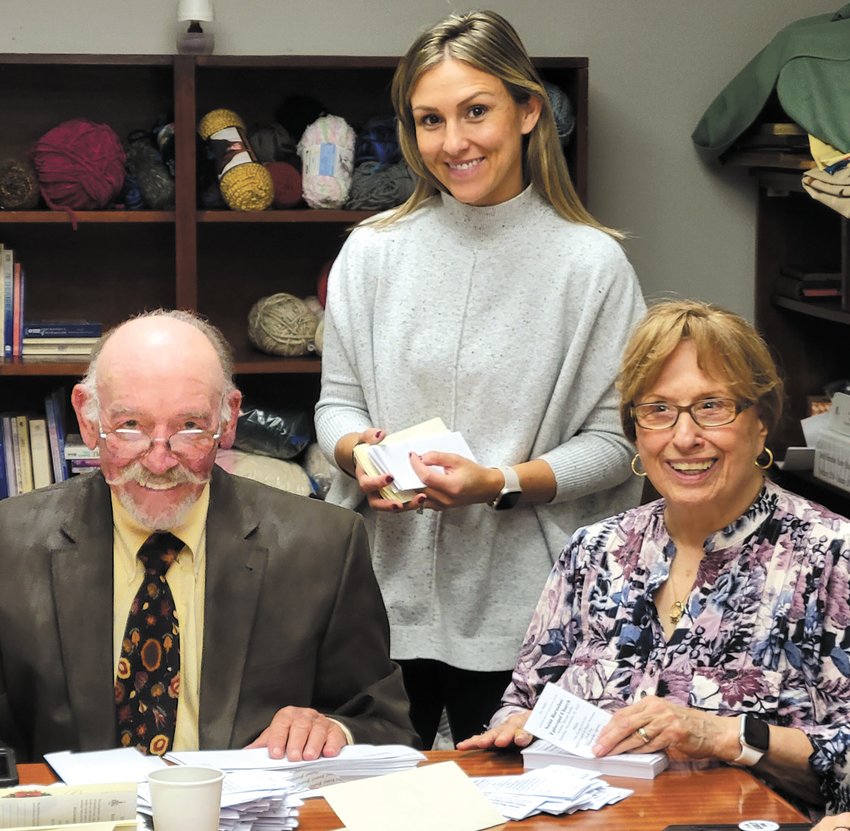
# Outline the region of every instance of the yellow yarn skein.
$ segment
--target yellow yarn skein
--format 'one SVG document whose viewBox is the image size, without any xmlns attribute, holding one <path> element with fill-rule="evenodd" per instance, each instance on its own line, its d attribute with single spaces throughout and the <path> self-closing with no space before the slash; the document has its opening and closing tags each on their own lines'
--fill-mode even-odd
<svg viewBox="0 0 850 831">
<path fill-rule="evenodd" d="M 203 140 L 209 142 L 216 159 L 220 190 L 227 205 L 233 210 L 246 211 L 258 211 L 267 209 L 272 203 L 274 195 L 273 180 L 266 168 L 257 161 L 250 144 L 246 137 L 244 123 L 237 113 L 226 109 L 219 109 L 208 112 L 199 122 L 198 133 Z"/>
</svg>

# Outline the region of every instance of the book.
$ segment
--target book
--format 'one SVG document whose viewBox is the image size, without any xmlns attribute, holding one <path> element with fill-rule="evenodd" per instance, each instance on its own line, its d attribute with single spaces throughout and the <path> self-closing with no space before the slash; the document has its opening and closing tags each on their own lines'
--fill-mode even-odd
<svg viewBox="0 0 850 831">
<path fill-rule="evenodd" d="M 4 244 L 0 241 L 0 359 L 7 357 L 4 352 L 5 332 L 5 296 L 6 292 L 5 288 L 4 271 L 4 252 L 5 248 Z"/>
<path fill-rule="evenodd" d="M 22 346 L 21 340 L 23 325 L 24 281 L 24 273 L 22 268 L 20 262 L 15 262 L 13 276 L 13 340 L 12 353 L 13 357 L 18 357 L 22 354 L 21 350 Z"/>
<path fill-rule="evenodd" d="M 7 479 L 5 456 L 5 441 L 2 426 L 0 426 L 0 499 L 8 498 L 9 494 Z"/>
<path fill-rule="evenodd" d="M 30 445 L 28 424 L 29 420 L 28 416 L 23 414 L 16 414 L 15 419 L 18 439 L 19 457 L 16 457 L 16 464 L 19 464 L 21 476 L 21 494 L 34 490 L 32 459 Z"/>
<path fill-rule="evenodd" d="M 602 757 L 587 757 L 575 755 L 539 738 L 527 747 L 522 749 L 523 765 L 525 769 L 535 769 L 553 765 L 564 765 L 597 772 L 602 775 L 617 776 L 644 779 L 653 779 L 668 767 L 668 756 L 661 752 L 620 754 Z"/>
<path fill-rule="evenodd" d="M 437 417 L 386 436 L 382 441 L 376 444 L 363 443 L 355 446 L 353 454 L 358 465 L 371 476 L 378 476 L 390 472 L 395 480 L 381 489 L 381 495 L 386 499 L 404 503 L 410 501 L 425 486 L 414 472 L 409 462 L 409 452 L 420 454 L 433 450 L 455 453 L 474 460 L 473 454 L 460 433 L 449 431 L 441 418 Z"/>
<path fill-rule="evenodd" d="M 75 321 L 69 320 L 67 321 L 29 321 L 24 323 L 23 337 L 25 341 L 29 339 L 63 338 L 99 338 L 103 331 L 103 323 L 96 321 L 83 320 Z"/>
<path fill-rule="evenodd" d="M 53 343 L 43 344 L 37 343 L 23 344 L 21 350 L 20 355 L 24 356 L 43 355 L 41 356 L 68 355 L 87 356 L 91 354 L 95 341 L 80 344 L 74 343 Z"/>
<path fill-rule="evenodd" d="M 777 294 L 794 299 L 805 299 L 823 297 L 840 297 L 842 293 L 840 282 L 813 280 L 801 280 L 781 272 L 777 277 L 774 286 L 774 290 Z"/>
<path fill-rule="evenodd" d="M 92 449 L 85 445 L 80 434 L 73 433 L 66 436 L 64 450 L 64 458 L 70 461 L 78 459 L 99 459 L 99 452 L 97 448 Z"/>
<path fill-rule="evenodd" d="M 3 356 L 7 359 L 12 357 L 13 333 L 14 279 L 14 250 L 4 246 L 2 268 L 3 292 L 3 331 L 4 335 L 3 344 Z"/>
<path fill-rule="evenodd" d="M 52 484 L 54 480 L 51 456 L 49 444 L 46 419 L 39 417 L 29 418 L 29 429 L 30 449 L 32 460 L 33 482 L 34 488 L 38 489 Z"/>
<path fill-rule="evenodd" d="M 8 496 L 14 496 L 18 495 L 19 491 L 17 484 L 17 478 L 13 437 L 11 423 L 11 418 L 8 414 L 2 415 L 2 428 L 4 447 L 4 457 L 0 462 L 4 463 L 7 484 Z"/>
<path fill-rule="evenodd" d="M 83 336 L 35 337 L 28 337 L 24 336 L 22 339 L 22 346 L 56 346 L 75 345 L 86 346 L 90 348 L 94 346 L 99 339 L 97 337 Z"/>
<path fill-rule="evenodd" d="M 16 493 L 20 494 L 25 492 L 23 488 L 23 479 L 21 455 L 21 449 L 19 437 L 17 417 L 14 415 L 9 415 L 9 421 L 10 427 L 14 461 L 13 466 L 15 473 Z"/>
<path fill-rule="evenodd" d="M 56 482 L 64 481 L 69 477 L 64 455 L 64 411 L 58 396 L 63 395 L 63 391 L 57 390 L 52 392 L 45 397 L 45 410 L 54 480 Z"/>
</svg>

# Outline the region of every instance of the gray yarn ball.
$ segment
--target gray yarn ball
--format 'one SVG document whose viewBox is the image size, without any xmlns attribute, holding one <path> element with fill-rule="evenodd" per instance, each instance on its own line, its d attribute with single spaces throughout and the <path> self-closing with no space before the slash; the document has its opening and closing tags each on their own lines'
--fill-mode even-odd
<svg viewBox="0 0 850 831">
<path fill-rule="evenodd" d="M 317 319 L 301 299 L 287 293 L 278 293 L 258 300 L 250 310 L 248 318 L 248 333 L 251 343 L 260 350 L 269 354 L 290 357 L 304 355 L 310 350 L 317 326 Z"/>
<path fill-rule="evenodd" d="M 562 89 L 548 81 L 544 81 L 543 85 L 550 99 L 559 139 L 562 145 L 567 145 L 574 130 L 575 124 L 575 116 L 572 104 L 568 96 Z"/>
</svg>

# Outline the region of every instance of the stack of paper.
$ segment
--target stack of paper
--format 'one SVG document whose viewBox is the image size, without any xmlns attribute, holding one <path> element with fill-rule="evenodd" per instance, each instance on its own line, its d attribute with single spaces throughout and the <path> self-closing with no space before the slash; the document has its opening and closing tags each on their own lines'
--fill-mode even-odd
<svg viewBox="0 0 850 831">
<path fill-rule="evenodd" d="M 287 774 L 274 771 L 248 770 L 227 773 L 222 784 L 221 814 L 219 826 L 221 830 L 234 829 L 245 831 L 255 828 L 265 831 L 287 831 L 298 827 L 298 808 L 304 803 L 293 794 L 295 785 Z M 139 785 L 138 798 L 138 810 L 145 818 L 148 827 L 152 827 L 152 815 L 149 786 L 146 782 Z"/>
<path fill-rule="evenodd" d="M 545 741 L 538 740 L 522 750 L 524 766 L 528 770 L 552 766 L 562 765 L 589 770 L 604 775 L 648 779 L 652 779 L 668 767 L 668 756 L 662 752 L 635 754 L 620 754 L 601 757 L 585 757 L 576 755 Z"/>
<path fill-rule="evenodd" d="M 312 795 L 303 792 L 340 782 L 388 774 L 413 768 L 427 757 L 412 748 L 398 745 L 387 745 L 377 746 L 356 744 L 344 747 L 338 756 L 298 762 L 283 759 L 277 760 L 269 758 L 267 748 L 214 751 L 196 751 L 174 752 L 167 754 L 165 758 L 177 764 L 208 766 L 229 772 L 236 771 L 272 771 L 285 774 L 298 795 L 308 796 Z"/>
<path fill-rule="evenodd" d="M 541 739 L 523 750 L 524 767 L 530 769 L 553 765 L 565 765 L 587 769 L 608 775 L 651 779 L 668 767 L 668 757 L 664 752 L 622 754 L 596 757 L 591 748 L 604 725 L 611 719 L 611 714 L 577 697 L 553 684 L 547 683 L 523 729 Z"/>
<path fill-rule="evenodd" d="M 449 431 L 442 420 L 438 417 L 387 436 L 378 444 L 360 444 L 353 449 L 356 462 L 370 475 L 392 474 L 394 481 L 380 490 L 384 498 L 404 503 L 410 500 L 425 486 L 413 470 L 408 456 L 412 452 L 421 455 L 430 451 L 439 451 L 456 454 L 474 461 L 474 457 L 461 433 Z"/>
<path fill-rule="evenodd" d="M 607 805 L 616 803 L 632 794 L 631 790 L 611 787 L 591 771 L 557 765 L 552 765 L 520 775 L 485 777 L 473 778 L 475 785 L 507 819 L 521 820 L 539 813 L 568 814 L 581 810 L 598 810 Z"/>
</svg>

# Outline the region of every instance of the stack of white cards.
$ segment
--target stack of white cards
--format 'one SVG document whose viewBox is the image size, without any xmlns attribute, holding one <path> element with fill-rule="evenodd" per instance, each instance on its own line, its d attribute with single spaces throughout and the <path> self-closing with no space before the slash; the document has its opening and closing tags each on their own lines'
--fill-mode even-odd
<svg viewBox="0 0 850 831">
<path fill-rule="evenodd" d="M 594 772 L 560 765 L 552 765 L 518 775 L 472 778 L 475 784 L 505 818 L 512 820 L 521 820 L 539 813 L 558 814 L 569 814 L 582 810 L 597 810 L 620 801 L 634 792 L 628 789 L 611 787 Z"/>
<path fill-rule="evenodd" d="M 298 762 L 282 759 L 278 760 L 269 758 L 267 748 L 214 751 L 189 751 L 168 753 L 165 758 L 177 764 L 213 767 L 228 772 L 241 771 L 250 772 L 269 771 L 284 777 L 292 785 L 294 794 L 308 796 L 308 792 L 324 786 L 357 779 L 388 774 L 413 768 L 426 758 L 423 754 L 411 748 L 398 745 L 355 745 L 344 746 L 338 756 Z"/>
<path fill-rule="evenodd" d="M 226 773 L 222 786 L 221 809 L 219 828 L 223 831 L 230 829 L 249 831 L 256 828 L 265 831 L 287 831 L 298 827 L 298 808 L 304 803 L 294 795 L 295 785 L 287 774 L 271 771 L 251 770 Z M 149 785 L 145 782 L 138 785 L 138 811 L 145 819 L 147 827 L 153 827 Z"/>
</svg>

